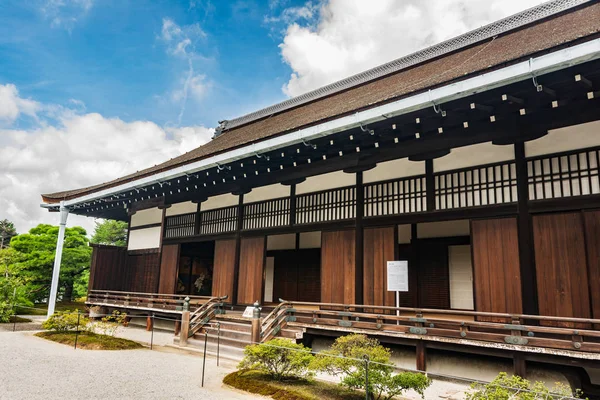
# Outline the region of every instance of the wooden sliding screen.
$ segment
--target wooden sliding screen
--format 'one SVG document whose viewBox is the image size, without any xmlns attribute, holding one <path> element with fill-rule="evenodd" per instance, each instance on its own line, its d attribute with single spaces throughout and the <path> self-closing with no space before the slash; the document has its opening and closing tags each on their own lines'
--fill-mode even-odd
<svg viewBox="0 0 600 400">
<path fill-rule="evenodd" d="M 369 305 L 374 305 L 395 306 L 395 293 L 387 290 L 387 261 L 391 261 L 395 260 L 395 251 L 396 243 L 394 231 L 394 227 L 384 227 L 380 228 L 365 228 L 363 237 L 364 249 L 363 290 L 364 304 Z"/>
<path fill-rule="evenodd" d="M 587 318 L 591 316 L 584 229 L 583 214 L 578 212 L 541 215 L 533 216 L 533 227 L 539 309 L 540 315 Z M 593 230 L 594 217 L 590 216 L 589 229 Z M 573 324 L 564 324 L 568 326 Z"/>
<path fill-rule="evenodd" d="M 356 297 L 356 286 L 355 245 L 355 230 L 345 230 L 343 231 L 322 232 L 321 267 L 321 302 L 326 303 L 337 303 L 354 304 Z"/>
<path fill-rule="evenodd" d="M 165 294 L 174 294 L 176 290 L 176 286 L 178 275 L 178 269 L 180 250 L 180 244 L 173 244 L 171 245 L 163 245 L 162 250 L 160 268 L 160 275 L 158 289 L 158 293 Z"/>
<path fill-rule="evenodd" d="M 256 301 L 261 301 L 263 297 L 262 293 L 263 285 L 263 273 L 265 258 L 265 244 L 266 240 L 264 236 L 259 237 L 247 238 L 241 238 L 240 258 L 237 302 L 237 304 L 252 304 Z"/>
<path fill-rule="evenodd" d="M 516 218 L 496 218 L 498 219 L 473 220 L 471 225 L 473 261 L 474 269 L 476 311 L 506 313 L 522 313 L 521 283 L 517 223 Z"/>
<path fill-rule="evenodd" d="M 584 213 L 585 231 L 588 263 L 589 283 L 591 297 L 592 315 L 594 319 L 600 319 L 600 211 L 590 211 Z M 600 327 L 595 327 L 596 329 L 600 329 Z"/>
<path fill-rule="evenodd" d="M 231 239 L 229 240 L 215 240 L 214 262 L 212 296 L 228 296 L 226 302 L 232 302 L 234 291 L 235 256 L 236 252 L 236 239 Z"/>
</svg>

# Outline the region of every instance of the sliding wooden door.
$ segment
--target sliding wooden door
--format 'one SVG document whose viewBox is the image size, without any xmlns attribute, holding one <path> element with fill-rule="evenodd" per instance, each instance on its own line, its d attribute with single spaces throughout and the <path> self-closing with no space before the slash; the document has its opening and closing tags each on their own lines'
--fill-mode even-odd
<svg viewBox="0 0 600 400">
<path fill-rule="evenodd" d="M 263 236 L 260 237 L 246 238 L 241 238 L 240 258 L 237 300 L 237 304 L 252 304 L 256 301 L 260 302 L 263 297 L 263 274 L 265 258 L 265 246 L 266 238 Z"/>
<path fill-rule="evenodd" d="M 227 240 L 215 240 L 214 263 L 212 291 L 212 296 L 228 296 L 227 302 L 232 302 L 233 300 L 235 275 L 235 265 L 236 243 L 236 239 L 231 239 Z"/>
<path fill-rule="evenodd" d="M 354 304 L 356 297 L 356 279 L 355 250 L 355 230 L 339 231 L 323 232 L 322 237 L 321 260 L 321 302 L 328 303 L 337 303 Z"/>
</svg>

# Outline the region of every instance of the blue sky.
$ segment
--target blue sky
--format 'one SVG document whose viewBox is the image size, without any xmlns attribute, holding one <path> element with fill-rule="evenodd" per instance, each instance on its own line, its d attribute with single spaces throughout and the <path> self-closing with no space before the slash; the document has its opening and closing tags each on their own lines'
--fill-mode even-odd
<svg viewBox="0 0 600 400">
<path fill-rule="evenodd" d="M 282 36 L 280 24 L 264 22 L 281 9 L 265 1 L 117 1 L 107 0 L 92 2 L 87 10 L 84 2 L 61 6 L 44 1 L 3 0 L 0 4 L 0 82 L 11 82 L 18 86 L 21 97 L 30 97 L 45 103 L 73 104 L 73 100 L 84 102 L 86 110 L 120 118 L 126 121 L 150 119 L 161 125 L 170 124 L 180 125 L 200 124 L 215 127 L 217 119 L 234 117 L 285 98 L 281 88 L 291 73 L 290 67 L 282 61 L 278 46 Z M 180 27 L 195 27 L 201 32 L 190 38 L 194 72 L 202 77 L 207 89 L 202 99 L 191 99 L 179 123 L 180 104 L 163 99 L 181 86 L 188 68 L 187 59 L 169 54 L 168 45 L 162 37 L 163 22 L 167 18 Z M 282 2 L 287 7 L 295 6 L 292 1 Z"/>
<path fill-rule="evenodd" d="M 397 58 L 537 4 L 542 0 L 211 0 L 0 0 L 0 218 L 12 220 L 20 233 L 42 222 L 56 223 L 56 216 L 40 209 L 40 194 L 95 185 L 170 159 L 210 141 L 219 120 L 237 117 Z M 93 228 L 93 220 L 73 215 L 68 224 Z"/>
</svg>

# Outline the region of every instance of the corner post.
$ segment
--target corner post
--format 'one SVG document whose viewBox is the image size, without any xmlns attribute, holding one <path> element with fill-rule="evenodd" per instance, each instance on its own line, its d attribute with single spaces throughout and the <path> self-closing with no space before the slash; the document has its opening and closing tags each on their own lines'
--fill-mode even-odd
<svg viewBox="0 0 600 400">
<path fill-rule="evenodd" d="M 187 296 L 184 300 L 182 315 L 181 322 L 181 328 L 179 334 L 180 338 L 179 343 L 180 346 L 186 346 L 188 341 L 189 333 L 190 321 L 190 317 L 189 304 L 190 300 Z"/>
<path fill-rule="evenodd" d="M 364 205 L 364 197 L 363 174 L 362 170 L 361 171 L 356 172 L 356 204 L 355 237 L 355 304 L 363 304 L 363 292 L 364 278 L 363 269 L 364 257 L 363 240 L 364 236 L 363 229 Z"/>
<path fill-rule="evenodd" d="M 261 310 L 260 305 L 258 301 L 256 301 L 253 306 L 254 306 L 252 318 L 251 339 L 251 344 L 260 343 L 261 339 L 260 335 L 261 331 Z"/>
<path fill-rule="evenodd" d="M 48 307 L 47 318 L 51 317 L 54 313 L 57 296 L 59 279 L 60 269 L 62 258 L 65 231 L 69 210 L 64 204 L 64 201 L 60 201 L 60 221 L 55 256 L 50 294 L 48 302 Z"/>
</svg>

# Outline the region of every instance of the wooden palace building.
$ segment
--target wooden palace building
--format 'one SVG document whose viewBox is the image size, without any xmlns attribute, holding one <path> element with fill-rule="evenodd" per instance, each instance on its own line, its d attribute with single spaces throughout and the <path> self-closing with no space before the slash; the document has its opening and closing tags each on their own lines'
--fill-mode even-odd
<svg viewBox="0 0 600 400">
<path fill-rule="evenodd" d="M 365 72 L 236 119 L 221 121 L 211 142 L 162 164 L 95 186 L 43 195 L 43 208 L 60 212 L 63 226 L 69 213 L 129 222 L 128 248 L 94 246 L 88 303 L 181 313 L 184 297 L 192 298 L 192 312 L 206 317 L 197 326 L 219 316 L 218 307 L 236 310 L 257 301 L 271 312 L 263 321 L 262 339 L 282 333 L 286 324 L 311 332 L 363 331 L 416 347 L 419 358 L 427 347 L 512 357 L 517 371 L 524 371 L 525 360 L 586 368 L 593 384 L 600 380 L 600 3 L 582 0 L 554 0 Z M 387 290 L 387 261 L 408 260 L 408 290 L 398 296 Z M 425 370 L 424 357 L 416 365 Z"/>
</svg>

